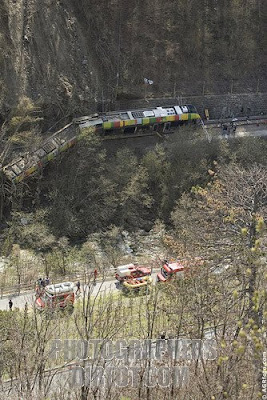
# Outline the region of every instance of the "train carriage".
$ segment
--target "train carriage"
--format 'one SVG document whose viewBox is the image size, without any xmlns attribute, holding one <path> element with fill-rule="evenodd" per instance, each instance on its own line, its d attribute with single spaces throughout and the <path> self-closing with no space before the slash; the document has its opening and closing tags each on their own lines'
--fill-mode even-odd
<svg viewBox="0 0 267 400">
<path fill-rule="evenodd" d="M 125 111 L 117 111 L 76 118 L 69 124 L 54 134 L 44 142 L 40 148 L 30 153 L 25 153 L 2 168 L 3 172 L 12 182 L 17 183 L 32 175 L 37 171 L 41 169 L 50 161 L 54 159 L 57 155 L 71 147 L 86 134 L 94 134 L 111 135 L 115 133 L 123 135 L 134 134 L 137 130 L 145 133 L 148 129 L 154 131 L 160 130 L 164 133 L 168 133 L 172 127 L 188 123 L 195 123 L 202 119 L 193 105 L 177 105 L 175 106 L 161 106 L 153 108 L 146 108 L 137 110 Z"/>
</svg>

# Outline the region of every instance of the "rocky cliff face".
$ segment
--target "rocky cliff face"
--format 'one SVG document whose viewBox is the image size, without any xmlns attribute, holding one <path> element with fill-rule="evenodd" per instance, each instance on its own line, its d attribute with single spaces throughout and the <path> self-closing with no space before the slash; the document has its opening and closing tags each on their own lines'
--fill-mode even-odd
<svg viewBox="0 0 267 400">
<path fill-rule="evenodd" d="M 20 96 L 27 95 L 35 101 L 58 110 L 63 114 L 96 109 L 96 104 L 119 97 L 134 97 L 174 95 L 174 96 L 206 93 L 253 92 L 266 90 L 267 27 L 267 0 L 128 0 L 2 0 L 0 4 L 0 86 L 0 108 L 2 115 L 15 104 Z M 154 81 L 154 85 L 144 85 L 143 81 L 145 77 Z"/>
</svg>

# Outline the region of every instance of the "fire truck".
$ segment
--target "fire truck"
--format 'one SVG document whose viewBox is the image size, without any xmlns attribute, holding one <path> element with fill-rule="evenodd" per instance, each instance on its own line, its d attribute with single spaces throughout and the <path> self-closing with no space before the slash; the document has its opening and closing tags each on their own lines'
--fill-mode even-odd
<svg viewBox="0 0 267 400">
<path fill-rule="evenodd" d="M 181 261 L 173 260 L 164 260 L 161 270 L 157 275 L 157 282 L 165 282 L 170 280 L 176 277 L 189 277 L 197 273 L 198 273 L 199 269 L 204 265 L 204 259 L 201 257 L 192 257 Z"/>
<path fill-rule="evenodd" d="M 73 309 L 75 299 L 74 292 L 74 283 L 70 282 L 64 282 L 62 283 L 52 284 L 42 288 L 37 287 L 36 292 L 35 306 L 37 310 L 41 311 L 50 310 L 58 310 L 56 309 L 62 310 L 67 308 Z"/>
<path fill-rule="evenodd" d="M 165 282 L 170 280 L 174 277 L 183 277 L 185 268 L 184 265 L 179 262 L 169 262 L 165 259 L 163 266 L 162 264 L 161 270 L 157 275 L 157 282 Z"/>
<path fill-rule="evenodd" d="M 122 265 L 117 267 L 117 270 L 115 276 L 117 280 L 121 283 L 122 283 L 126 280 L 134 278 L 139 278 L 152 275 L 151 274 L 151 269 L 143 266 L 137 266 L 133 264 L 125 264 L 127 265 Z"/>
</svg>

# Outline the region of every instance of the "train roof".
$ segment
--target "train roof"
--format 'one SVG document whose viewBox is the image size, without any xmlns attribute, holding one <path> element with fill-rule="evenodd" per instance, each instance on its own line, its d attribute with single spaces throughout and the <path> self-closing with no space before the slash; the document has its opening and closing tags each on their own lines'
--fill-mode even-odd
<svg viewBox="0 0 267 400">
<path fill-rule="evenodd" d="M 173 115 L 178 114 L 184 112 L 196 112 L 195 106 L 186 104 L 184 105 L 177 105 L 161 106 L 141 108 L 135 109 L 110 111 L 105 113 L 101 113 L 92 115 L 79 117 L 74 119 L 74 123 L 81 125 L 85 127 L 92 125 L 96 125 L 108 121 L 125 120 L 135 118 L 133 119 L 141 118 L 158 116 L 158 113 L 163 111 L 165 115 Z"/>
</svg>

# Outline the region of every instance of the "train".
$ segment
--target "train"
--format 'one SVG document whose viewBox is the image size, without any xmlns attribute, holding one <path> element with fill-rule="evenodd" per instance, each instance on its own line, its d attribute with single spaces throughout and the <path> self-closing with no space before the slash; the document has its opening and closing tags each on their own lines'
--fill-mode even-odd
<svg viewBox="0 0 267 400">
<path fill-rule="evenodd" d="M 130 135 L 134 134 L 138 131 L 144 133 L 162 131 L 164 134 L 170 132 L 173 127 L 181 125 L 185 123 L 196 123 L 202 119 L 193 105 L 177 105 L 175 106 L 161 106 L 128 111 L 115 111 L 76 118 L 70 123 L 44 141 L 42 145 L 37 149 L 23 154 L 2 168 L 3 172 L 8 179 L 14 183 L 18 183 L 42 169 L 49 161 L 53 160 L 61 153 L 73 146 L 87 134 L 99 134 L 105 136 L 117 134 L 124 135 Z"/>
</svg>

